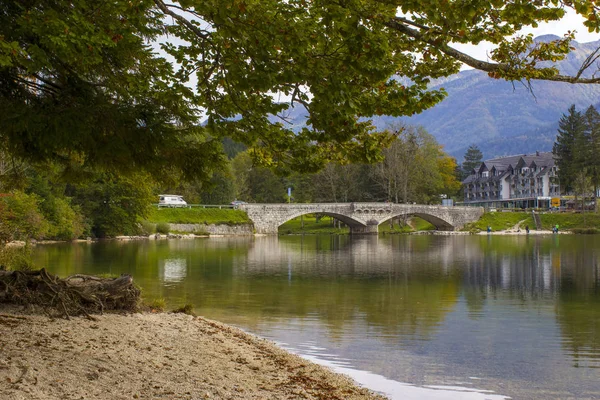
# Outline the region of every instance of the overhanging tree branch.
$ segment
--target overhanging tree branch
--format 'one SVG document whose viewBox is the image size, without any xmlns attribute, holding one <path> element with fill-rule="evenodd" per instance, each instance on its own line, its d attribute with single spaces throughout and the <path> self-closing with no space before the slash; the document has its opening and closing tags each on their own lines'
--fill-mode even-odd
<svg viewBox="0 0 600 400">
<path fill-rule="evenodd" d="M 427 38 L 424 33 L 408 26 L 408 19 L 400 17 L 384 20 L 384 25 L 388 27 L 429 45 L 437 49 L 443 53 L 467 65 L 479 70 L 490 73 L 501 73 L 510 71 L 514 69 L 511 65 L 504 63 L 493 63 L 480 60 L 458 50 L 441 41 Z M 539 79 L 553 81 L 572 83 L 591 84 L 600 83 L 600 78 L 596 77 L 588 78 L 582 78 L 581 76 L 584 70 L 588 68 L 598 57 L 596 54 L 600 49 L 597 49 L 583 64 L 576 76 L 569 76 L 558 74 L 546 77 L 536 78 Z M 411 23 L 411 25 L 419 26 L 423 30 L 429 29 L 422 25 Z"/>
<path fill-rule="evenodd" d="M 170 16 L 190 30 L 196 35 L 200 38 L 205 40 L 209 40 L 209 35 L 205 34 L 203 31 L 193 24 L 187 19 L 181 15 L 178 14 L 169 9 L 169 7 L 161 0 L 154 0 L 155 3 L 160 10 L 164 13 Z M 182 10 L 182 8 L 178 8 Z"/>
</svg>

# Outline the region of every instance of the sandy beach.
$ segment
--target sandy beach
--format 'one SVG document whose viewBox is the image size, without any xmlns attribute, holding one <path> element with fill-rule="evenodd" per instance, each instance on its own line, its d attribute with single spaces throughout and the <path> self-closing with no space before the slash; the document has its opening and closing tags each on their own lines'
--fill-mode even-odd
<svg viewBox="0 0 600 400">
<path fill-rule="evenodd" d="M 235 328 L 214 321 L 182 314 L 161 313 L 109 314 L 97 316 L 97 322 L 85 318 L 55 319 L 42 315 L 26 314 L 11 306 L 0 306 L 0 398 L 13 400 L 48 399 L 310 399 L 380 399 L 384 398 L 356 385 L 348 378 L 289 353 L 269 342 Z"/>
</svg>

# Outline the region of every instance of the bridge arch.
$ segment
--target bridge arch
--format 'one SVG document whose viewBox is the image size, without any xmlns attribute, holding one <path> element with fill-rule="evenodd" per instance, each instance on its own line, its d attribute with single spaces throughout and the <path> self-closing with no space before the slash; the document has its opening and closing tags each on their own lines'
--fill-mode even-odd
<svg viewBox="0 0 600 400">
<path fill-rule="evenodd" d="M 437 216 L 428 213 L 412 212 L 405 212 L 403 213 L 397 213 L 389 216 L 385 219 L 380 222 L 380 225 L 388 221 L 393 218 L 408 216 L 415 216 L 420 218 L 430 223 L 435 226 L 437 230 L 444 231 L 454 230 L 454 226 L 447 221 Z"/>
<path fill-rule="evenodd" d="M 349 216 L 333 212 L 325 211 L 305 211 L 303 212 L 298 212 L 285 217 L 277 221 L 278 225 L 278 228 L 285 223 L 291 220 L 299 217 L 304 215 L 313 214 L 320 214 L 332 217 L 342 222 L 348 226 L 352 229 L 360 228 L 364 228 L 368 225 L 360 221 Z"/>
</svg>

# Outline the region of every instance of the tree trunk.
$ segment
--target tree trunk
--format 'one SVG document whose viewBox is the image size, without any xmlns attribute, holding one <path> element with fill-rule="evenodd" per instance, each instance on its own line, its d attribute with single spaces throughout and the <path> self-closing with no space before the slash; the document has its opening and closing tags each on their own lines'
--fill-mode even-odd
<svg viewBox="0 0 600 400">
<path fill-rule="evenodd" d="M 593 196 L 594 202 L 594 212 L 597 213 L 598 213 L 597 195 L 598 191 L 598 186 L 596 182 L 594 185 L 594 192 Z"/>
</svg>

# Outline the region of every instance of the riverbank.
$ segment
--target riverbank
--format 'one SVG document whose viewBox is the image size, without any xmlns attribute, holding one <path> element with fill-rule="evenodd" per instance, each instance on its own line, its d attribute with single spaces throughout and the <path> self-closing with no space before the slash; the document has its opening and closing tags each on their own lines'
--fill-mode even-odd
<svg viewBox="0 0 600 400">
<path fill-rule="evenodd" d="M 489 232 L 483 231 L 476 233 L 479 235 L 530 235 L 528 236 L 535 235 L 556 235 L 556 233 L 550 230 L 531 230 L 528 232 L 524 229 L 517 230 L 513 229 L 506 230 L 498 231 L 493 231 Z M 567 234 L 573 234 L 569 231 L 559 231 L 558 234 L 562 235 Z"/>
<path fill-rule="evenodd" d="M 167 314 L 139 313 L 127 315 L 108 314 L 97 317 L 97 322 L 80 317 L 67 320 L 50 318 L 46 316 L 20 313 L 15 307 L 0 305 L 0 394 L 0 398 L 19 400 L 40 399 L 143 399 L 147 398 L 180 399 L 262 399 L 266 398 L 289 399 L 380 399 L 384 398 L 357 386 L 350 379 L 284 351 L 270 342 L 218 322 L 182 314 Z"/>
<path fill-rule="evenodd" d="M 558 226 L 561 233 L 566 231 L 574 233 L 594 233 L 593 230 L 600 227 L 600 214 L 593 213 L 563 212 L 559 213 L 553 212 L 544 212 L 536 213 L 539 219 L 541 229 L 536 231 L 536 224 L 533 219 L 533 214 L 530 212 L 505 212 L 497 211 L 495 212 L 487 212 L 477 221 L 466 225 L 463 230 L 476 233 L 481 231 L 486 233 L 488 227 L 492 228 L 492 232 L 503 231 L 508 234 L 519 233 L 518 230 L 525 231 L 525 227 L 529 226 L 531 233 L 551 234 L 553 227 Z"/>
</svg>

